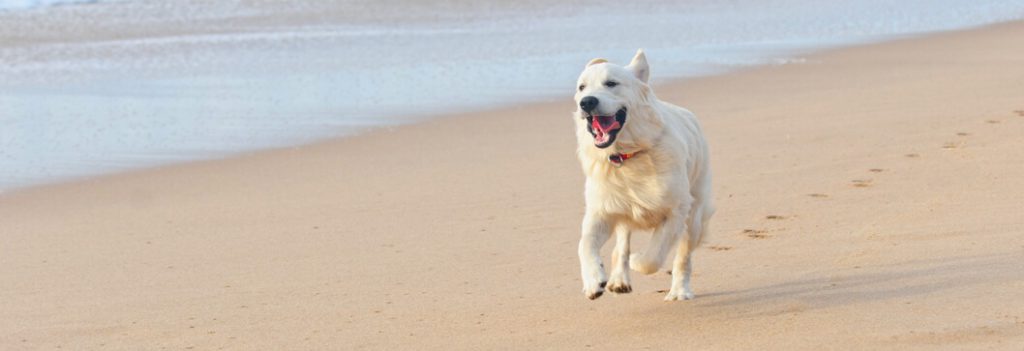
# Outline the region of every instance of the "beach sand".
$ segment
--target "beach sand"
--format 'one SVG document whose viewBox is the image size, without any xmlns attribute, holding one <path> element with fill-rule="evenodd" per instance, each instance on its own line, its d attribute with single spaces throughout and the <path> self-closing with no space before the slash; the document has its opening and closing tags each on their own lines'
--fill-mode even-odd
<svg viewBox="0 0 1024 351">
<path fill-rule="evenodd" d="M 718 210 L 704 246 L 695 253 L 694 301 L 663 303 L 668 275 L 634 276 L 634 293 L 589 301 L 581 293 L 576 248 L 583 207 L 583 176 L 575 157 L 570 82 L 563 102 L 456 115 L 339 140 L 20 190 L 0 195 L 0 349 L 194 349 L 899 349 L 1022 349 L 1024 345 L 1024 161 L 1024 23 L 1018 22 L 808 55 L 806 63 L 755 68 L 726 75 L 657 85 L 660 98 L 688 107 L 700 117 L 711 144 Z"/>
</svg>

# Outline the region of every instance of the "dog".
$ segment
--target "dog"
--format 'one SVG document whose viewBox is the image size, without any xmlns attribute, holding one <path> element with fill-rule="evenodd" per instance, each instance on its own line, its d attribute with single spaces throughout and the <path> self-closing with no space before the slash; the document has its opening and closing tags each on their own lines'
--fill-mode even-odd
<svg viewBox="0 0 1024 351">
<path fill-rule="evenodd" d="M 582 236 L 578 247 L 584 295 L 591 300 L 601 297 L 605 290 L 620 294 L 632 292 L 629 269 L 651 275 L 660 269 L 667 255 L 675 248 L 676 254 L 671 273 L 671 287 L 664 299 L 668 301 L 687 300 L 695 297 L 690 285 L 692 253 L 706 234 L 709 220 L 715 211 L 712 195 L 708 145 L 695 115 L 686 109 L 658 100 L 648 83 L 649 66 L 642 48 L 627 66 L 619 66 L 600 58 L 591 60 L 578 78 L 575 100 L 577 108 L 574 114 L 578 146 L 577 155 L 586 177 L 585 188 L 586 211 L 582 223 Z M 610 277 L 606 278 L 600 250 L 614 232 L 616 238 Z M 650 242 L 642 253 L 630 254 L 630 236 L 634 231 L 653 233 Z"/>
</svg>

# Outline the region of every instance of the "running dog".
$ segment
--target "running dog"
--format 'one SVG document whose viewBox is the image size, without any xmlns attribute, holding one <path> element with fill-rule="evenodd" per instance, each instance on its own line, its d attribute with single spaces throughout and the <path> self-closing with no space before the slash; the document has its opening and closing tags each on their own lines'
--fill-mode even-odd
<svg viewBox="0 0 1024 351">
<path fill-rule="evenodd" d="M 586 177 L 585 190 L 586 211 L 582 223 L 582 235 L 578 250 L 580 260 L 584 295 L 591 300 L 601 297 L 606 289 L 614 293 L 631 293 L 629 268 L 648 275 L 658 271 L 673 248 L 677 252 L 672 267 L 671 289 L 665 297 L 666 301 L 687 300 L 695 297 L 690 286 L 691 254 L 707 231 L 708 221 L 715 211 L 712 196 L 708 146 L 695 115 L 686 109 L 658 100 L 648 83 L 649 67 L 644 52 L 639 50 L 628 66 L 619 66 L 600 58 L 591 60 L 578 78 L 575 100 L 578 107 L 575 113 L 578 158 Z M 613 251 L 610 279 L 606 275 L 599 251 L 614 232 L 617 243 Z M 643 253 L 630 254 L 630 236 L 634 231 L 653 233 L 650 241 Z"/>
</svg>

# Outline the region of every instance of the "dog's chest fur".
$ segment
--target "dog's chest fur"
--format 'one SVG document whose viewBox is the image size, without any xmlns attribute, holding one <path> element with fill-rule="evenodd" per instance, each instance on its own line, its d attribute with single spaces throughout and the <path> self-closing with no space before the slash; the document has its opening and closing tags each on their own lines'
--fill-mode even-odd
<svg viewBox="0 0 1024 351">
<path fill-rule="evenodd" d="M 664 202 L 673 197 L 669 195 L 670 189 L 665 175 L 656 168 L 648 154 L 629 160 L 627 164 L 618 169 L 608 162 L 594 161 L 589 168 L 586 193 L 588 206 L 610 215 L 632 222 L 635 226 L 643 228 L 653 228 L 663 222 L 671 206 Z"/>
</svg>

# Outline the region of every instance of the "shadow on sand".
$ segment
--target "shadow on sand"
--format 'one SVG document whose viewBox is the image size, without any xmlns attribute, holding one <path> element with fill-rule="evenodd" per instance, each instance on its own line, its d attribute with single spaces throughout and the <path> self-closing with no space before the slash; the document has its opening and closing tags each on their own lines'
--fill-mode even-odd
<svg viewBox="0 0 1024 351">
<path fill-rule="evenodd" d="M 704 294 L 697 300 L 702 307 L 750 307 L 749 312 L 755 315 L 770 315 L 883 301 L 902 302 L 910 298 L 918 298 L 951 289 L 959 289 L 973 285 L 997 282 L 1012 283 L 1024 280 L 1024 256 L 1015 253 L 981 256 L 971 256 L 941 259 L 915 260 L 894 264 L 808 273 L 808 278 L 760 287 Z"/>
</svg>

